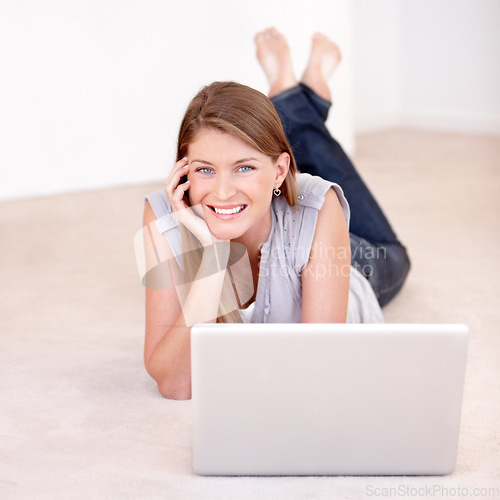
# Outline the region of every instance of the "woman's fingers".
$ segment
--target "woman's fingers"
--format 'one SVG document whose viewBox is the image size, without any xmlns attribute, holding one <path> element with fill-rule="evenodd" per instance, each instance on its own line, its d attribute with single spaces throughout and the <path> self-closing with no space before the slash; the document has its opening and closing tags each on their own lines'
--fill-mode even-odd
<svg viewBox="0 0 500 500">
<path fill-rule="evenodd" d="M 171 193 L 175 189 L 179 182 L 182 176 L 186 175 L 189 167 L 187 158 L 183 158 L 182 160 L 178 161 L 175 165 L 166 181 L 166 187 Z"/>
<path fill-rule="evenodd" d="M 190 180 L 180 183 L 181 179 L 188 174 L 188 161 L 186 157 L 175 164 L 165 184 L 165 190 L 174 214 L 181 224 L 183 224 L 191 233 L 195 235 L 203 246 L 209 246 L 215 241 L 215 237 L 211 233 L 205 220 L 201 210 L 196 210 L 197 207 L 188 207 L 184 200 L 185 193 L 189 190 L 191 184 Z"/>
<path fill-rule="evenodd" d="M 189 189 L 190 185 L 190 181 L 188 180 L 183 183 L 178 185 L 173 192 L 173 196 L 172 197 L 173 201 L 178 202 L 182 202 L 183 199 L 186 191 Z M 180 207 L 173 207 L 176 208 L 182 208 Z M 185 206 L 184 202 L 182 206 Z"/>
<path fill-rule="evenodd" d="M 187 175 L 189 166 L 187 158 L 183 158 L 175 164 L 170 174 L 165 183 L 165 190 L 170 202 L 172 203 L 174 196 L 174 194 L 178 188 L 185 184 L 178 184 L 183 176 Z M 181 199 L 185 191 L 188 187 L 185 187 L 182 192 Z"/>
</svg>

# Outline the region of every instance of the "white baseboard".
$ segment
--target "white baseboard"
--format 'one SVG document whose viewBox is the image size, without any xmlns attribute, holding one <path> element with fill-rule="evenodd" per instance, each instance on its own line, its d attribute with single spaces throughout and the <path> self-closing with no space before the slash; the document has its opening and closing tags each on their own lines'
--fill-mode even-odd
<svg viewBox="0 0 500 500">
<path fill-rule="evenodd" d="M 464 133 L 500 135 L 500 116 L 481 114 L 476 115 L 461 113 L 437 112 L 433 112 L 426 110 L 414 110 L 401 113 L 400 125 L 406 127 L 411 127 L 431 129 L 443 131 L 450 131 Z"/>
<path fill-rule="evenodd" d="M 420 128 L 441 131 L 447 131 L 463 133 L 496 135 L 500 135 L 500 116 L 490 115 L 475 115 L 459 113 L 442 113 L 423 110 L 409 111 L 403 112 L 399 115 L 392 114 L 375 116 L 356 120 L 355 127 L 355 134 L 360 134 L 374 132 L 386 129 L 401 127 Z"/>
</svg>

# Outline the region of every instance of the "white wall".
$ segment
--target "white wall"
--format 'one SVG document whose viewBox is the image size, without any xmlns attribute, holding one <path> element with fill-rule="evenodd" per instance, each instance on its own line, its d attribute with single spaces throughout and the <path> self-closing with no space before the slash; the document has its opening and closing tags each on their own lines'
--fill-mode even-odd
<svg viewBox="0 0 500 500">
<path fill-rule="evenodd" d="M 187 103 L 201 86 L 217 79 L 233 79 L 266 91 L 265 79 L 254 56 L 253 36 L 257 30 L 275 24 L 290 40 L 296 70 L 299 76 L 307 59 L 310 35 L 320 30 L 339 42 L 344 59 L 333 81 L 335 107 L 328 124 L 348 151 L 354 149 L 354 132 L 404 125 L 475 132 L 500 133 L 500 31 L 497 26 L 500 15 L 499 0 L 290 0 L 286 2 L 213 0 L 186 0 L 182 2 L 147 0 L 90 0 L 70 2 L 66 0 L 2 0 L 0 10 L 0 199 L 23 197 L 163 180 L 172 166 L 178 124 Z"/>
<path fill-rule="evenodd" d="M 401 103 L 400 66 L 399 56 L 400 42 L 400 0 L 354 0 L 352 5 L 353 21 L 353 104 L 354 114 L 353 119 L 356 132 L 360 132 L 395 126 L 400 123 Z"/>
<path fill-rule="evenodd" d="M 359 132 L 401 126 L 500 134 L 500 29 L 500 2 L 496 0 L 353 0 L 354 99 L 353 103 L 355 130 Z"/>
<path fill-rule="evenodd" d="M 178 2 L 147 0 L 92 0 L 78 1 L 56 0 L 3 0 L 0 5 L 0 199 L 34 196 L 162 180 L 173 164 L 176 136 L 181 116 L 190 99 L 201 86 L 214 80 L 235 79 L 266 92 L 265 80 L 254 56 L 253 37 L 256 31 L 275 24 L 290 40 L 297 72 L 301 73 L 307 57 L 310 36 L 317 29 L 339 41 L 345 54 L 344 62 L 335 78 L 336 109 L 332 126 L 347 149 L 352 149 L 353 139 L 350 68 L 350 0 L 327 0 L 272 2 L 261 0 L 234 1 L 228 0 L 185 0 Z"/>
<path fill-rule="evenodd" d="M 401 3 L 401 40 L 400 51 L 402 124 L 407 125 L 460 131 L 500 133 L 500 2 L 495 0 L 406 0 Z"/>
</svg>

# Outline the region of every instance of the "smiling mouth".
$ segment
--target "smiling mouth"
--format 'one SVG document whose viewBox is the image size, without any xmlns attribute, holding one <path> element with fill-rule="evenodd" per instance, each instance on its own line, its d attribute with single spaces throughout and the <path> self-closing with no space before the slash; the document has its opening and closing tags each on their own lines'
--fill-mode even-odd
<svg viewBox="0 0 500 500">
<path fill-rule="evenodd" d="M 247 206 L 248 205 L 241 205 L 235 206 L 231 208 L 220 208 L 212 206 L 209 206 L 212 211 L 218 215 L 235 215 L 239 213 L 244 210 Z"/>
</svg>

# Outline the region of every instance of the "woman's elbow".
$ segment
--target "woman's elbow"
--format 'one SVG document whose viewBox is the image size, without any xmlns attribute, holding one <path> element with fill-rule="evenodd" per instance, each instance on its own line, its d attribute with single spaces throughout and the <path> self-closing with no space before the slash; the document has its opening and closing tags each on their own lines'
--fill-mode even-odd
<svg viewBox="0 0 500 500">
<path fill-rule="evenodd" d="M 178 384 L 174 385 L 160 381 L 161 382 L 157 382 L 159 392 L 163 397 L 167 399 L 178 400 L 187 400 L 191 399 L 191 388 L 187 386 Z"/>
<path fill-rule="evenodd" d="M 162 374 L 155 373 L 154 370 L 149 370 L 146 364 L 146 368 L 151 377 L 156 381 L 158 389 L 161 395 L 167 399 L 180 400 L 187 400 L 191 398 L 191 383 L 190 376 L 188 380 L 181 380 L 178 378 Z"/>
<path fill-rule="evenodd" d="M 151 358 L 145 356 L 144 361 L 144 365 L 147 372 L 156 382 L 159 391 L 162 396 L 168 399 L 181 400 L 187 400 L 191 398 L 191 380 L 189 375 L 184 377 L 167 372 L 159 367 Z"/>
</svg>

